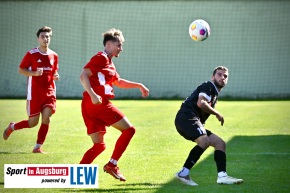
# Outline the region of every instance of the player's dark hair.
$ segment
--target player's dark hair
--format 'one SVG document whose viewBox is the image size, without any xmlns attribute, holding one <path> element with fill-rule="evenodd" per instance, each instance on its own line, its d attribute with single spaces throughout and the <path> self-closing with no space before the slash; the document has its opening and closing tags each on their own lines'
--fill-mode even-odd
<svg viewBox="0 0 290 193">
<path fill-rule="evenodd" d="M 228 72 L 228 69 L 226 67 L 222 66 L 219 66 L 215 68 L 213 72 L 213 76 L 216 74 L 217 70 L 223 70 Z"/>
<path fill-rule="evenodd" d="M 46 26 L 45 26 L 41 28 L 37 31 L 37 33 L 36 34 L 38 38 L 40 34 L 42 32 L 52 32 L 52 29 L 50 27 Z"/>
</svg>

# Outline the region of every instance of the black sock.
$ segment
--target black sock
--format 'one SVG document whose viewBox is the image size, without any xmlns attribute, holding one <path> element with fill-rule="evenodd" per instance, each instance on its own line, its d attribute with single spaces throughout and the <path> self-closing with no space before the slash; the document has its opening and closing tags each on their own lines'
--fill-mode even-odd
<svg viewBox="0 0 290 193">
<path fill-rule="evenodd" d="M 183 167 L 184 167 L 190 170 L 198 160 L 203 153 L 204 152 L 204 148 L 203 150 L 199 145 L 196 145 L 190 152 L 188 157 Z"/>
<path fill-rule="evenodd" d="M 219 172 L 226 172 L 226 156 L 225 152 L 224 152 L 220 150 L 216 150 L 214 153 L 214 159 L 216 163 L 218 173 Z"/>
</svg>

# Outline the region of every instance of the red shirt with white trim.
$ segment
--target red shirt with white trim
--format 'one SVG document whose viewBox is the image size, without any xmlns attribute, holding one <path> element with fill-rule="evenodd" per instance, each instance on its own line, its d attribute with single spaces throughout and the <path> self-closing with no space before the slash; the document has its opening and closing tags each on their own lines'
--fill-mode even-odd
<svg viewBox="0 0 290 193">
<path fill-rule="evenodd" d="M 46 93 L 50 91 L 55 91 L 56 87 L 53 78 L 54 73 L 58 70 L 58 54 L 53 51 L 49 49 L 48 50 L 45 54 L 40 52 L 38 48 L 34 48 L 26 53 L 19 67 L 24 69 L 25 68 L 31 71 L 36 71 L 38 67 L 39 68 L 43 68 L 43 74 L 40 76 L 28 76 L 27 91 L 27 100 L 32 100 L 32 98 L 42 93 Z"/>
<path fill-rule="evenodd" d="M 114 98 L 113 81 L 118 80 L 120 76 L 117 72 L 115 66 L 112 61 L 107 55 L 105 52 L 99 52 L 94 56 L 93 56 L 89 62 L 83 67 L 85 68 L 89 68 L 91 71 L 93 75 L 89 77 L 90 82 L 91 86 L 96 94 L 100 95 L 102 97 L 110 98 Z"/>
</svg>

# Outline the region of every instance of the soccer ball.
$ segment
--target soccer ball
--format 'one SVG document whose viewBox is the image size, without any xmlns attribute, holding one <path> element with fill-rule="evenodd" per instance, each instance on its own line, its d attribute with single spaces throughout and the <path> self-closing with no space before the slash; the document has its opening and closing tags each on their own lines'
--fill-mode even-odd
<svg viewBox="0 0 290 193">
<path fill-rule="evenodd" d="M 195 41 L 203 41 L 207 39 L 210 35 L 210 28 L 209 24 L 205 21 L 201 19 L 197 19 L 190 24 L 189 29 L 189 34 L 191 38 Z"/>
</svg>

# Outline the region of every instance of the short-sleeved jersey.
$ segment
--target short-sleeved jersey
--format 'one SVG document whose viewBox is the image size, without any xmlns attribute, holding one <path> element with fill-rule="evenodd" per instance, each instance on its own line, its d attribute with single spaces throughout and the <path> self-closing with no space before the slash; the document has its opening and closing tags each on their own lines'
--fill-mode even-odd
<svg viewBox="0 0 290 193">
<path fill-rule="evenodd" d="M 114 98 L 113 82 L 118 79 L 120 78 L 120 77 L 116 70 L 115 66 L 112 61 L 107 55 L 105 52 L 99 52 L 94 56 L 93 56 L 89 62 L 83 67 L 85 68 L 83 69 L 88 68 L 91 70 L 92 74 L 89 78 L 91 86 L 95 93 L 101 96 L 101 97 L 110 98 Z"/>
<path fill-rule="evenodd" d="M 218 91 L 215 85 L 210 81 L 206 81 L 200 85 L 194 90 L 190 96 L 186 98 L 184 102 L 182 103 L 181 108 L 180 110 L 191 111 L 198 117 L 203 125 L 210 115 L 210 114 L 203 111 L 197 106 L 197 103 L 199 96 L 203 96 L 206 97 L 207 101 L 212 108 L 214 108 L 218 98 Z"/>
<path fill-rule="evenodd" d="M 43 68 L 43 74 L 40 76 L 29 76 L 28 78 L 27 91 L 27 100 L 31 100 L 33 96 L 35 96 L 41 92 L 42 93 L 53 90 L 55 91 L 55 84 L 53 78 L 54 73 L 58 70 L 58 54 L 53 51 L 49 49 L 47 53 L 41 53 L 37 47 L 27 52 L 19 66 L 21 68 L 25 68 L 31 71 L 36 71 L 38 67 L 39 68 Z"/>
</svg>

